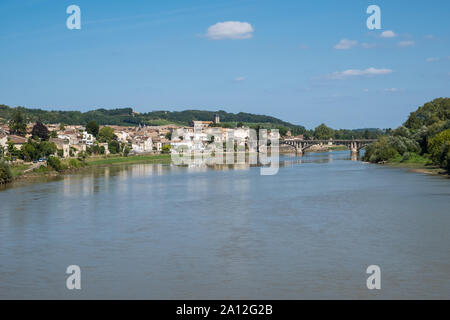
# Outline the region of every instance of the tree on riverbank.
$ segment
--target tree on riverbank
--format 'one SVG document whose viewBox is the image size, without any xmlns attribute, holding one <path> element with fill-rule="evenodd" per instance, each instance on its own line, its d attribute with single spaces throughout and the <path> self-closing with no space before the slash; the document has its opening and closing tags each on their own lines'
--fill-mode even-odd
<svg viewBox="0 0 450 320">
<path fill-rule="evenodd" d="M 430 140 L 428 145 L 428 149 L 430 153 L 430 156 L 434 163 L 439 165 L 444 168 L 450 171 L 450 129 L 446 129 L 448 130 L 443 131 L 439 134 Z"/>
<path fill-rule="evenodd" d="M 421 106 L 416 111 L 411 113 L 404 125 L 397 128 L 388 135 L 383 137 L 373 144 L 367 147 L 363 159 L 370 162 L 376 163 L 384 161 L 397 161 L 395 162 L 417 161 L 421 163 L 431 162 L 449 171 L 450 153 L 450 98 L 438 98 Z"/>
<path fill-rule="evenodd" d="M 12 174 L 10 168 L 8 164 L 2 160 L 0 160 L 0 184 L 5 184 L 11 181 L 12 179 Z"/>
</svg>

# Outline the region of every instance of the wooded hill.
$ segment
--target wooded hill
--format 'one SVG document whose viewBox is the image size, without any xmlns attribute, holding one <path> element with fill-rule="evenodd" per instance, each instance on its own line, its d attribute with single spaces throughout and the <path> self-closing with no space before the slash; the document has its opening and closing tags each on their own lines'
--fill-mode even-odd
<svg viewBox="0 0 450 320">
<path fill-rule="evenodd" d="M 14 109 L 20 109 L 27 121 L 33 122 L 39 120 L 45 123 L 63 123 L 69 125 L 84 125 L 93 120 L 102 125 L 121 125 L 126 126 L 149 125 L 160 125 L 172 123 L 183 125 L 192 125 L 192 120 L 209 121 L 214 121 L 215 114 L 219 114 L 220 122 L 229 123 L 258 124 L 268 125 L 270 127 L 284 127 L 300 133 L 306 130 L 303 126 L 295 125 L 270 116 L 253 114 L 240 112 L 236 114 L 223 111 L 206 111 L 196 110 L 174 111 L 153 111 L 146 113 L 135 113 L 132 108 L 109 109 L 99 109 L 86 112 L 74 111 L 50 111 L 39 109 L 33 109 L 21 107 L 14 108 L 4 105 L 0 105 L 0 118 L 6 123 L 11 117 Z"/>
</svg>

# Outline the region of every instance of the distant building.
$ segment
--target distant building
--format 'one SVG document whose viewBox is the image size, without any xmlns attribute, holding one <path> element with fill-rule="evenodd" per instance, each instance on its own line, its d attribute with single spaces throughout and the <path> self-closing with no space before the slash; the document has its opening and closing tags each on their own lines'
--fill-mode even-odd
<svg viewBox="0 0 450 320">
<path fill-rule="evenodd" d="M 221 123 L 220 122 L 220 118 L 218 114 L 215 114 L 215 121 L 213 121 L 217 124 Z"/>
<path fill-rule="evenodd" d="M 84 131 L 82 135 L 82 143 L 83 143 L 89 146 L 93 145 L 95 139 L 92 134 L 90 134 L 85 131 Z"/>
<path fill-rule="evenodd" d="M 201 129 L 205 128 L 209 126 L 214 122 L 211 121 L 193 121 L 194 127 L 194 128 L 198 128 Z"/>
<path fill-rule="evenodd" d="M 55 138 L 51 138 L 50 137 L 49 142 L 54 142 L 57 148 L 58 149 L 63 151 L 63 158 L 68 158 L 70 155 L 70 147 L 69 140 L 67 139 Z"/>
<path fill-rule="evenodd" d="M 132 150 L 137 153 L 144 153 L 153 151 L 153 145 L 152 138 L 143 136 L 138 136 L 133 139 L 132 144 Z"/>
</svg>

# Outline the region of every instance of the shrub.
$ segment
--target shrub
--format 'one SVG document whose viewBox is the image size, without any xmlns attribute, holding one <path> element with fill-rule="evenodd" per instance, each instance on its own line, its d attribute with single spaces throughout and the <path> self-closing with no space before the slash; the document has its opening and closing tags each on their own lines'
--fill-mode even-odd
<svg viewBox="0 0 450 320">
<path fill-rule="evenodd" d="M 0 184 L 4 184 L 10 182 L 12 179 L 12 174 L 9 165 L 5 162 L 1 160 L 0 161 Z"/>
<path fill-rule="evenodd" d="M 363 160 L 371 162 L 376 163 L 389 160 L 397 157 L 401 154 L 393 147 L 391 145 L 390 137 L 383 137 L 378 141 L 368 146 L 364 155 Z"/>
<path fill-rule="evenodd" d="M 162 153 L 166 154 L 169 153 L 170 153 L 171 147 L 171 145 L 164 145 L 162 148 Z"/>
<path fill-rule="evenodd" d="M 365 153 L 363 157 L 364 161 L 374 162 L 378 162 L 391 160 L 395 158 L 399 161 L 402 161 L 402 156 L 407 153 L 411 153 L 415 154 L 420 152 L 421 150 L 420 146 L 418 142 L 412 139 L 399 135 L 395 136 L 390 136 L 381 138 L 380 140 L 368 146 Z M 406 158 L 410 157 L 406 154 Z"/>
<path fill-rule="evenodd" d="M 78 168 L 82 166 L 81 162 L 76 159 L 70 159 L 69 162 L 69 167 L 72 168 Z"/>
<path fill-rule="evenodd" d="M 62 164 L 59 158 L 52 156 L 48 158 L 47 163 L 47 164 L 55 170 L 59 172 L 63 170 L 64 169 Z"/>
</svg>

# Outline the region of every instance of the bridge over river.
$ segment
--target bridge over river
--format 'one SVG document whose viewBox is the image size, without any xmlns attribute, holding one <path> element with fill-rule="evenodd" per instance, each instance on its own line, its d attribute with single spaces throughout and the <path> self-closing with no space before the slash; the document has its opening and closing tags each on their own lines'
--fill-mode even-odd
<svg viewBox="0 0 450 320">
<path fill-rule="evenodd" d="M 351 152 L 357 154 L 362 149 L 368 145 L 378 140 L 375 139 L 364 139 L 342 140 L 314 140 L 292 139 L 283 139 L 285 140 L 280 140 L 280 144 L 283 144 L 291 146 L 295 149 L 297 154 L 301 154 L 308 148 L 314 145 L 328 145 L 330 142 L 334 145 L 344 145 L 348 147 Z"/>
</svg>

